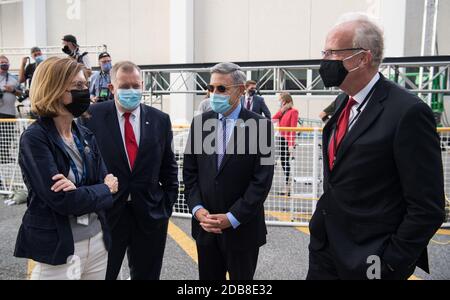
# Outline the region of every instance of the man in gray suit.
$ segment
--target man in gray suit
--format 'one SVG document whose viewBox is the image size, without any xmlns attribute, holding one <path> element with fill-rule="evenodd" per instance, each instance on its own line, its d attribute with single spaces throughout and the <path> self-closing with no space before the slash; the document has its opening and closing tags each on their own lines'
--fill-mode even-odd
<svg viewBox="0 0 450 300">
<path fill-rule="evenodd" d="M 248 110 L 264 116 L 265 117 L 269 119 L 271 119 L 271 114 L 265 102 L 263 97 L 256 95 L 256 90 L 257 84 L 255 81 L 249 80 L 251 81 L 247 81 L 245 86 L 246 88 L 246 93 L 245 95 L 241 97 L 241 102 L 243 107 Z"/>
</svg>

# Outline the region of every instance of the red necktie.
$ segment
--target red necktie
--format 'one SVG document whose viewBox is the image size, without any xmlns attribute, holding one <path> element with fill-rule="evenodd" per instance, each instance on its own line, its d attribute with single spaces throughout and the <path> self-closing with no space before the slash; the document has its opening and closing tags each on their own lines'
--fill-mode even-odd
<svg viewBox="0 0 450 300">
<path fill-rule="evenodd" d="M 125 122 L 125 143 L 128 156 L 131 169 L 132 171 L 134 166 L 134 165 L 138 151 L 138 147 L 136 139 L 133 128 L 129 120 L 131 114 L 130 113 L 126 113 L 124 114 Z"/>
<path fill-rule="evenodd" d="M 337 151 L 342 141 L 348 130 L 349 120 L 350 114 L 352 107 L 357 103 L 351 96 L 347 103 L 338 120 L 338 121 L 334 136 L 332 137 L 329 148 L 329 162 L 330 170 L 333 170 L 334 162 Z"/>
<path fill-rule="evenodd" d="M 247 105 L 246 109 L 249 110 L 251 110 L 251 99 L 253 98 L 249 97 L 247 100 Z"/>
</svg>

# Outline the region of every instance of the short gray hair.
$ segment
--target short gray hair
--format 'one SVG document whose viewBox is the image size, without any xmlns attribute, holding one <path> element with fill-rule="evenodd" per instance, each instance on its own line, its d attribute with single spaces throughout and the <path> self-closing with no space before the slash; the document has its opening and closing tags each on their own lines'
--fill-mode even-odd
<svg viewBox="0 0 450 300">
<path fill-rule="evenodd" d="M 134 63 L 130 61 L 123 61 L 116 63 L 111 70 L 110 74 L 111 80 L 111 82 L 115 82 L 117 75 L 120 69 L 121 70 L 127 73 L 131 73 L 136 70 L 137 71 L 141 74 L 141 69 Z"/>
<path fill-rule="evenodd" d="M 232 76 L 234 84 L 242 84 L 244 85 L 246 81 L 246 76 L 245 74 L 238 65 L 233 63 L 226 62 L 224 63 L 220 63 L 211 68 L 210 73 L 212 74 L 216 73 L 228 75 L 229 74 Z"/>
<path fill-rule="evenodd" d="M 4 56 L 6 55 L 0 55 L 0 59 L 4 59 L 8 60 L 9 63 L 9 61 L 8 57 Z"/>
<path fill-rule="evenodd" d="M 384 55 L 384 32 L 374 19 L 368 15 L 363 13 L 348 13 L 341 16 L 336 26 L 346 23 L 356 23 L 355 34 L 353 40 L 353 47 L 358 48 L 362 48 L 368 50 L 372 53 L 373 59 L 373 66 L 378 67 L 382 63 Z"/>
</svg>

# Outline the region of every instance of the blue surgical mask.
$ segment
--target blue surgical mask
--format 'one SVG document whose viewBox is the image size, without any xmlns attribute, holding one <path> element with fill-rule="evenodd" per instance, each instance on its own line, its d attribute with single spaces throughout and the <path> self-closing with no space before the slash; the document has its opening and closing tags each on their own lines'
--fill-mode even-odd
<svg viewBox="0 0 450 300">
<path fill-rule="evenodd" d="M 231 97 L 227 95 L 223 95 L 212 93 L 210 96 L 210 104 L 213 111 L 220 114 L 223 114 L 229 111 L 232 107 L 232 106 L 229 102 Z"/>
<path fill-rule="evenodd" d="M 118 99 L 120 104 L 125 110 L 132 111 L 136 109 L 140 104 L 142 96 L 142 91 L 138 89 L 118 89 L 117 91 Z"/>
<path fill-rule="evenodd" d="M 112 68 L 112 64 L 113 63 L 110 62 L 102 64 L 101 68 L 103 72 L 104 72 L 108 73 Z"/>
<path fill-rule="evenodd" d="M 43 55 L 35 57 L 35 61 L 38 65 L 39 64 L 45 60 L 45 56 Z"/>
</svg>

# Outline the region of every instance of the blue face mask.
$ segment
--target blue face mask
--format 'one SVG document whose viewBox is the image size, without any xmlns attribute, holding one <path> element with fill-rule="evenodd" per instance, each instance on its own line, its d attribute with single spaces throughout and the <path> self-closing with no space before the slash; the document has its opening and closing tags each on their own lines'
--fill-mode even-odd
<svg viewBox="0 0 450 300">
<path fill-rule="evenodd" d="M 142 96 L 142 91 L 138 89 L 118 89 L 117 91 L 118 99 L 120 104 L 125 110 L 132 111 L 136 109 L 140 104 L 140 103 Z"/>
<path fill-rule="evenodd" d="M 45 60 L 45 56 L 43 55 L 35 57 L 35 61 L 38 65 L 39 64 Z"/>
<path fill-rule="evenodd" d="M 102 64 L 101 68 L 103 72 L 107 72 L 106 73 L 110 71 L 112 68 L 112 64 L 111 62 L 107 62 L 109 63 Z"/>
<path fill-rule="evenodd" d="M 226 95 L 214 94 L 214 93 L 210 95 L 210 104 L 213 111 L 220 114 L 223 114 L 229 111 L 232 107 L 232 106 L 229 102 L 231 98 L 230 96 Z"/>
</svg>

